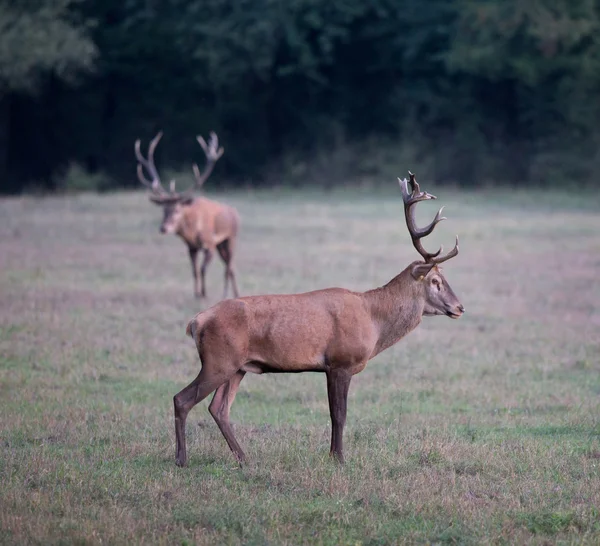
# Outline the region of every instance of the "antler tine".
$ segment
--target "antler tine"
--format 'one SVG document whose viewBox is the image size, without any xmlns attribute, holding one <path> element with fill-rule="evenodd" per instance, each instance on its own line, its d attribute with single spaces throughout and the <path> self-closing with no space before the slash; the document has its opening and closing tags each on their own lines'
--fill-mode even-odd
<svg viewBox="0 0 600 546">
<path fill-rule="evenodd" d="M 185 189 L 178 195 L 185 196 L 191 196 L 195 187 L 200 188 L 205 181 L 198 182 L 202 178 L 197 164 L 193 163 L 192 167 L 194 174 L 194 178 L 197 180 L 194 182 Z M 175 184 L 175 180 L 171 180 L 171 186 L 174 190 Z M 209 177 L 207 176 L 205 179 Z"/>
<path fill-rule="evenodd" d="M 456 236 L 456 240 L 454 248 L 445 255 L 443 256 L 437 257 L 432 259 L 431 262 L 436 264 L 437 265 L 446 261 L 456 256 L 459 252 L 459 239 L 457 234 Z M 440 247 L 440 251 L 442 250 Z"/>
<path fill-rule="evenodd" d="M 154 191 L 153 184 L 152 186 L 152 181 L 149 181 L 145 176 L 143 172 L 143 169 L 142 164 L 138 163 L 137 168 L 137 175 L 140 182 L 145 186 L 151 190 Z"/>
<path fill-rule="evenodd" d="M 408 172 L 409 176 L 409 183 L 411 184 L 412 192 L 413 193 L 419 193 L 420 191 L 420 187 L 418 183 L 414 174 L 409 170 Z"/>
<path fill-rule="evenodd" d="M 199 135 L 196 137 L 198 141 L 203 149 L 208 158 L 214 158 L 215 161 L 219 159 L 224 152 L 223 147 L 218 147 L 218 138 L 217 134 L 213 130 L 209 134 L 209 140 L 208 145 L 203 137 Z"/>
<path fill-rule="evenodd" d="M 193 166 L 193 170 L 196 182 L 195 181 L 195 186 L 200 189 L 210 175 L 213 169 L 215 164 L 224 152 L 224 148 L 219 146 L 218 137 L 214 131 L 211 131 L 209 135 L 209 141 L 207 143 L 202 136 L 198 135 L 196 138 L 203 150 L 205 154 L 207 162 L 203 173 L 201 173 L 196 163 Z"/>
<path fill-rule="evenodd" d="M 193 171 L 196 182 L 194 182 L 179 194 L 181 196 L 192 196 L 194 188 L 196 187 L 200 188 L 208 176 L 203 180 L 198 167 L 195 163 L 192 166 Z M 175 180 L 171 180 L 171 185 L 172 191 L 174 191 L 175 185 Z"/>
<path fill-rule="evenodd" d="M 137 170 L 138 178 L 142 184 L 149 188 L 154 194 L 163 195 L 168 193 L 162 186 L 159 175 L 154 162 L 154 152 L 163 134 L 160 130 L 155 137 L 150 142 L 148 150 L 148 156 L 146 159 L 141 152 L 141 143 L 140 139 L 136 139 L 134 147 L 135 155 L 138 162 Z M 151 180 L 146 179 L 143 170 L 144 168 L 151 175 Z"/>
<path fill-rule="evenodd" d="M 150 162 L 154 165 L 154 152 L 157 146 L 163 135 L 163 133 L 161 129 L 157 134 L 151 141 L 149 145 L 149 149 L 148 158 Z"/>
<path fill-rule="evenodd" d="M 442 251 L 442 246 L 436 253 L 430 253 L 425 250 L 420 239 L 430 234 L 439 222 L 446 219 L 441 214 L 444 207 L 441 207 L 432 221 L 426 226 L 422 228 L 418 228 L 416 224 L 415 213 L 415 205 L 420 201 L 436 199 L 435 196 L 425 191 L 421 192 L 419 185 L 414 174 L 409 171 L 410 181 L 405 179 L 399 181 L 404 204 L 406 224 L 414 246 L 425 261 L 431 263 Z M 409 181 L 413 190 L 409 193 L 408 187 Z"/>
<path fill-rule="evenodd" d="M 201 178 L 201 174 L 198 166 L 195 162 L 192 166 L 193 171 L 195 179 L 198 180 Z"/>
</svg>

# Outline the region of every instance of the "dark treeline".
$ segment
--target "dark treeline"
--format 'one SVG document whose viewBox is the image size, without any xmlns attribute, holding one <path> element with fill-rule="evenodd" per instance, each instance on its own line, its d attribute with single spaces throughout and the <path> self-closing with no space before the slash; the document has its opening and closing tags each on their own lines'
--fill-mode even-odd
<svg viewBox="0 0 600 546">
<path fill-rule="evenodd" d="M 157 153 L 160 169 L 186 169 L 203 155 L 194 138 L 214 128 L 226 149 L 215 177 L 238 184 L 303 183 L 337 184 L 343 181 L 399 175 L 411 167 L 422 176 L 470 185 L 531 182 L 541 184 L 592 182 L 600 163 L 599 147 L 600 133 L 600 0 L 25 0 L 0 0 L 0 190 L 15 191 L 34 185 L 53 189 L 70 169 L 87 173 L 99 188 L 136 185 L 132 142 L 139 137 L 146 143 L 161 128 L 166 133 Z"/>
</svg>

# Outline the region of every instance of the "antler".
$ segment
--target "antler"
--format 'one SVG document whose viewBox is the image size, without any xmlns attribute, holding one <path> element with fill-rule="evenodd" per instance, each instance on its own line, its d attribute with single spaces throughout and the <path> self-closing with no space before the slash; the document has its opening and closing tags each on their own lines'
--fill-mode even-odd
<svg viewBox="0 0 600 546">
<path fill-rule="evenodd" d="M 142 184 L 150 189 L 154 196 L 163 196 L 169 194 L 163 187 L 157 170 L 154 161 L 154 152 L 163 134 L 160 130 L 155 137 L 151 141 L 148 150 L 148 156 L 146 159 L 141 152 L 140 147 L 141 142 L 139 138 L 136 140 L 134 145 L 135 155 L 138 162 L 137 169 L 137 175 L 139 180 Z M 144 170 L 145 168 L 152 180 L 147 179 L 144 174 Z"/>
<path fill-rule="evenodd" d="M 180 194 L 175 191 L 175 180 L 171 180 L 169 190 L 167 190 L 163 187 L 157 170 L 154 161 L 154 152 L 163 134 L 160 130 L 152 140 L 149 145 L 147 159 L 142 154 L 140 148 L 140 139 L 136 140 L 134 148 L 136 157 L 138 161 L 137 170 L 138 179 L 144 186 L 148 187 L 151 191 L 150 199 L 154 202 L 159 204 L 181 200 L 188 195 L 184 192 Z M 144 174 L 144 168 L 150 175 L 152 180 L 148 180 Z"/>
<path fill-rule="evenodd" d="M 423 228 L 416 227 L 415 212 L 415 205 L 420 201 L 436 199 L 436 197 L 425 191 L 421 191 L 414 174 L 409 171 L 410 180 L 399 180 L 401 190 L 404 204 L 406 223 L 414 246 L 426 263 L 439 264 L 457 255 L 459 251 L 458 240 L 458 236 L 456 236 L 456 242 L 454 248 L 444 256 L 437 257 L 441 254 L 443 247 L 434 253 L 428 253 L 422 246 L 421 239 L 431 233 L 439 222 L 446 219 L 441 214 L 444 207 L 440 208 L 432 222 Z M 409 194 L 408 185 L 409 181 L 411 186 L 411 191 Z"/>
<path fill-rule="evenodd" d="M 191 193 L 194 187 L 200 188 L 209 177 L 213 169 L 216 162 L 223 155 L 224 151 L 223 147 L 219 147 L 217 134 L 213 132 L 210 133 L 208 145 L 202 136 L 197 136 L 197 140 L 203 149 L 207 159 L 205 168 L 203 173 L 200 173 L 198 166 L 194 163 L 193 168 L 195 179 L 195 183 L 181 193 L 175 192 L 175 180 L 170 181 L 170 187 L 168 191 L 163 187 L 157 170 L 154 161 L 154 152 L 162 136 L 162 131 L 159 132 L 149 144 L 147 159 L 144 157 L 140 149 L 140 139 L 136 140 L 134 148 L 136 157 L 138 161 L 137 170 L 138 179 L 145 186 L 150 189 L 152 193 L 150 199 L 157 203 L 161 203 L 186 199 L 191 197 Z M 151 177 L 150 181 L 144 174 L 144 168 Z"/>
<path fill-rule="evenodd" d="M 194 176 L 196 180 L 195 185 L 196 188 L 201 188 L 210 175 L 213 169 L 215 164 L 224 152 L 224 148 L 219 146 L 218 138 L 215 132 L 211 130 L 209 137 L 208 145 L 202 136 L 198 136 L 196 137 L 206 156 L 207 161 L 203 173 L 200 173 L 198 166 L 194 162 L 193 167 Z"/>
</svg>

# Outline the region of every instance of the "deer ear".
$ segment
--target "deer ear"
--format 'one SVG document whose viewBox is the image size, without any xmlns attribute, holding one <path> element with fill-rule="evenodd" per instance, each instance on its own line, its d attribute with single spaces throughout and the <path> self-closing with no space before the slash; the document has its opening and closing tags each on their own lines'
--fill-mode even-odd
<svg viewBox="0 0 600 546">
<path fill-rule="evenodd" d="M 159 197 L 151 195 L 150 194 L 149 199 L 150 201 L 155 204 L 160 206 L 164 205 L 164 200 Z"/>
<path fill-rule="evenodd" d="M 435 265 L 430 263 L 418 263 L 412 267 L 411 272 L 412 277 L 416 280 L 423 280 Z"/>
</svg>

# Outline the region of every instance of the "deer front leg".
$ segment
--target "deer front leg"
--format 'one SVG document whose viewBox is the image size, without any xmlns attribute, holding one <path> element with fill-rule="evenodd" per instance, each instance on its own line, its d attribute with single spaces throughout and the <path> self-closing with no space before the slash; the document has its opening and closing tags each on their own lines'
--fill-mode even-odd
<svg viewBox="0 0 600 546">
<path fill-rule="evenodd" d="M 203 261 L 200 269 L 201 281 L 201 290 L 200 297 L 206 297 L 206 289 L 205 278 L 206 270 L 209 264 L 212 259 L 214 253 L 213 249 L 209 247 L 204 249 Z"/>
<path fill-rule="evenodd" d="M 347 406 L 347 397 L 352 376 L 346 369 L 332 369 L 327 372 L 327 384 L 330 413 L 332 424 L 332 429 L 330 455 L 337 459 L 339 463 L 344 463 L 343 448 L 343 432 L 346 420 Z"/>
<path fill-rule="evenodd" d="M 196 297 L 200 297 L 200 294 L 198 284 L 199 279 L 198 278 L 197 258 L 198 252 L 197 248 L 188 247 L 191 264 L 192 268 L 192 272 L 194 281 L 194 294 Z"/>
</svg>

